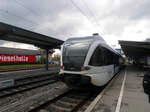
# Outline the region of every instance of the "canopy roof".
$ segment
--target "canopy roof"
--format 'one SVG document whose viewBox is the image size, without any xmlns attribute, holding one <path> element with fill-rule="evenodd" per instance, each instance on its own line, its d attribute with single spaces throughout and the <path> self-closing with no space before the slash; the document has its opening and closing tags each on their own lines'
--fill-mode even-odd
<svg viewBox="0 0 150 112">
<path fill-rule="evenodd" d="M 131 58 L 136 59 L 147 56 L 150 56 L 150 42 L 145 41 L 141 42 L 133 41 L 124 41 L 120 40 L 119 43 L 121 46 L 126 56 L 130 57 Z"/>
<path fill-rule="evenodd" d="M 45 52 L 40 50 L 36 50 L 22 49 L 15 48 L 5 47 L 0 47 L 0 55 L 26 55 L 33 56 L 40 55 L 44 55 L 45 53 Z"/>
<path fill-rule="evenodd" d="M 60 46 L 64 41 L 51 37 L 41 34 L 30 31 L 17 27 L 10 25 L 0 22 L 0 38 L 1 40 L 5 40 L 10 41 L 23 43 L 35 45 L 35 46 L 46 49 L 59 48 Z"/>
</svg>

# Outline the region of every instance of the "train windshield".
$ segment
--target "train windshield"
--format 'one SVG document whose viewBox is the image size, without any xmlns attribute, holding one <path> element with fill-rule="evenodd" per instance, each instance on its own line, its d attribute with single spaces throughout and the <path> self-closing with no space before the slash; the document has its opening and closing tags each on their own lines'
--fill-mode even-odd
<svg viewBox="0 0 150 112">
<path fill-rule="evenodd" d="M 62 56 L 63 60 L 63 64 L 65 67 L 65 68 L 69 70 L 69 68 L 73 68 L 72 69 L 74 68 L 74 70 L 77 70 L 77 68 L 81 69 L 80 68 L 84 63 L 89 47 L 91 42 L 87 42 L 89 41 L 85 42 L 71 42 L 64 44 L 63 49 L 63 58 Z"/>
</svg>

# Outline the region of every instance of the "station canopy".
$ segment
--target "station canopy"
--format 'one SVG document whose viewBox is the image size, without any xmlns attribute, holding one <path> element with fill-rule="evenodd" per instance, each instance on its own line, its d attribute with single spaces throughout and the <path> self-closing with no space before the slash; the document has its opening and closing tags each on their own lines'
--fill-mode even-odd
<svg viewBox="0 0 150 112">
<path fill-rule="evenodd" d="M 60 48 L 60 46 L 64 41 L 48 36 L 41 34 L 30 31 L 14 26 L 10 25 L 0 22 L 0 40 L 3 40 L 17 42 L 22 43 L 31 44 L 44 49 L 47 49 Z"/>
<path fill-rule="evenodd" d="M 119 43 L 121 45 L 122 49 L 124 52 L 124 54 L 128 57 L 129 57 L 133 59 L 138 59 L 142 57 L 150 56 L 150 42 L 146 41 L 140 41 L 142 42 L 134 41 L 124 41 L 120 40 Z"/>
<path fill-rule="evenodd" d="M 0 55 L 26 55 L 31 56 L 44 55 L 45 53 L 45 51 L 41 50 L 32 50 L 26 49 L 22 49 L 18 48 L 20 49 L 16 48 L 4 47 L 0 47 Z"/>
</svg>

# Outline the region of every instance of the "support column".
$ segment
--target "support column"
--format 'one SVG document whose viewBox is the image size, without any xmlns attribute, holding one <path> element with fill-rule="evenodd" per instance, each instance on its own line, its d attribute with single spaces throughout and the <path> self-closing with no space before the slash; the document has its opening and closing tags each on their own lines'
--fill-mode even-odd
<svg viewBox="0 0 150 112">
<path fill-rule="evenodd" d="M 49 54 L 49 49 L 46 49 L 46 59 L 45 64 L 45 68 L 47 71 L 49 67 L 48 64 L 49 58 L 48 60 Z"/>
</svg>

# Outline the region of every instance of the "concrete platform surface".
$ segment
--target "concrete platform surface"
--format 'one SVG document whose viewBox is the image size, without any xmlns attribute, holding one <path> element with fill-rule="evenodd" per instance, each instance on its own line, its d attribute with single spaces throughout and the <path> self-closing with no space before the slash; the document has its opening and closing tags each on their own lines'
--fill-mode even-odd
<svg viewBox="0 0 150 112">
<path fill-rule="evenodd" d="M 128 67 L 120 73 L 112 82 L 108 87 L 101 97 L 97 102 L 95 106 L 91 109 L 92 111 L 93 112 L 150 112 L 150 104 L 148 101 L 148 97 L 144 92 L 143 88 L 142 83 L 144 72 L 144 71 L 132 67 Z M 87 110 L 89 109 L 90 110 L 89 106 L 86 111 L 87 112 L 92 112 Z"/>
</svg>

